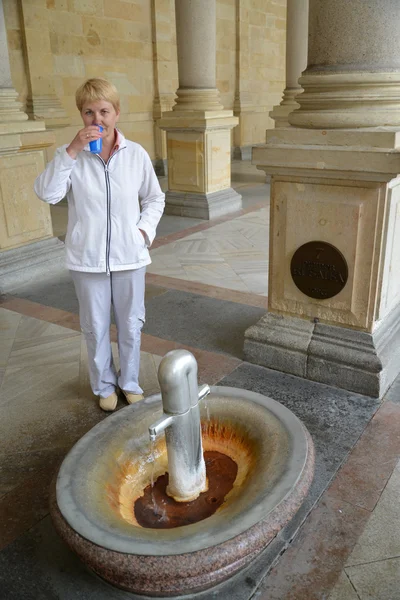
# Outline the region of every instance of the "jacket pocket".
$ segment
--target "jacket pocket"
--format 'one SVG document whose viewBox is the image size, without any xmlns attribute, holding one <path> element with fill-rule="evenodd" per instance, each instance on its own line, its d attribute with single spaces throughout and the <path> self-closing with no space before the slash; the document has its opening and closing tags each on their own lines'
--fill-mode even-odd
<svg viewBox="0 0 400 600">
<path fill-rule="evenodd" d="M 140 243 L 139 245 L 144 248 L 147 246 L 146 243 L 145 239 L 139 228 L 136 225 L 136 230 L 139 241 L 140 239 Z"/>
<path fill-rule="evenodd" d="M 127 264 L 134 264 L 142 262 L 148 258 L 148 250 L 144 238 L 136 224 L 123 224 L 121 220 L 113 224 L 111 231 L 110 258 L 110 264 L 117 266 L 121 266 Z"/>
</svg>

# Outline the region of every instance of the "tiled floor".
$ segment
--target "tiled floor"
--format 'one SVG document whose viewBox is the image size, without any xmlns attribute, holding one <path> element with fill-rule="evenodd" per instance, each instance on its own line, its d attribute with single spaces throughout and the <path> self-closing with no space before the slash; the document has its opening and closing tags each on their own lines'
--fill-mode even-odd
<svg viewBox="0 0 400 600">
<path fill-rule="evenodd" d="M 244 292 L 249 292 L 266 296 L 268 289 L 268 239 L 269 209 L 265 207 L 251 212 L 220 224 L 206 230 L 191 234 L 179 240 L 165 244 L 151 252 L 152 263 L 148 269 L 149 273 L 211 285 Z"/>
<path fill-rule="evenodd" d="M 296 517 L 247 570 L 214 590 L 195 596 L 199 600 L 400 600 L 400 377 L 382 402 L 245 363 L 241 354 L 244 328 L 257 321 L 266 308 L 268 249 L 268 191 L 263 174 L 246 163 L 234 163 L 233 186 L 244 195 L 243 211 L 214 222 L 164 217 L 152 253 L 153 263 L 148 273 L 146 299 L 147 321 L 142 340 L 141 383 L 147 395 L 158 391 L 157 367 L 163 355 L 173 348 L 190 348 L 198 361 L 200 381 L 250 389 L 273 397 L 296 413 L 310 430 L 316 449 L 316 469 L 312 489 Z M 80 335 L 76 299 L 67 273 L 57 281 L 39 282 L 1 300 L 0 310 L 0 404 L 2 419 L 2 444 L 0 448 L 0 600 L 134 600 L 138 597 L 110 588 L 85 571 L 77 559 L 55 535 L 47 510 L 48 485 L 67 450 L 95 424 L 105 417 L 88 387 L 85 345 Z M 60 205 L 52 208 L 56 234 L 62 236 L 65 231 L 66 206 Z M 116 360 L 116 331 L 113 325 L 111 332 Z"/>
<path fill-rule="evenodd" d="M 342 572 L 340 578 L 331 595 L 329 600 L 347 600 L 352 598 L 366 600 L 394 600 L 400 597 L 400 470 L 400 460 L 386 485 L 364 530 L 348 559 L 345 568 Z"/>
</svg>

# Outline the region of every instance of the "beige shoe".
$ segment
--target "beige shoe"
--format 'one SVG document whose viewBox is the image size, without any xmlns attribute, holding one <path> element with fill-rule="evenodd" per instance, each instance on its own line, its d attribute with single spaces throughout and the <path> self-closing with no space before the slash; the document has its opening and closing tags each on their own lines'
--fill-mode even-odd
<svg viewBox="0 0 400 600">
<path fill-rule="evenodd" d="M 118 396 L 114 391 L 111 395 L 105 398 L 100 397 L 99 401 L 99 405 L 101 409 L 105 411 L 110 412 L 114 411 L 117 405 L 118 400 Z"/>
<path fill-rule="evenodd" d="M 144 399 L 144 398 L 143 394 L 135 394 L 127 392 L 126 392 L 123 390 L 121 390 L 126 399 L 128 403 L 129 404 L 133 404 L 139 401 Z"/>
</svg>

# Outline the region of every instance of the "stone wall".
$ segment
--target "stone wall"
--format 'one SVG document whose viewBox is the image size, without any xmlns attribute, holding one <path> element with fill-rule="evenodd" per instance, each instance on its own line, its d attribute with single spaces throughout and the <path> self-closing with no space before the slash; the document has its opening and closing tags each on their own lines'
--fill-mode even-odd
<svg viewBox="0 0 400 600">
<path fill-rule="evenodd" d="M 274 127 L 274 123 L 268 114 L 272 106 L 280 102 L 285 83 L 286 0 L 237 0 L 238 21 L 237 32 L 237 46 L 239 50 L 238 54 L 235 105 L 235 113 L 239 118 L 239 125 L 234 131 L 234 145 L 238 150 L 249 149 L 253 143 L 265 143 L 265 130 Z"/>
<path fill-rule="evenodd" d="M 153 158 L 166 158 L 165 139 L 153 121 L 172 106 L 175 91 L 178 86 L 174 10 L 174 0 L 4 0 L 4 7 L 13 83 L 25 105 L 36 101 L 41 106 L 57 102 L 67 118 L 55 128 L 56 146 L 71 140 L 81 122 L 75 106 L 74 94 L 77 87 L 88 77 L 102 76 L 113 82 L 121 93 L 122 116 L 119 123 L 125 134 L 143 145 Z M 268 117 L 268 111 L 279 102 L 284 86 L 285 18 L 285 0 L 217 0 L 217 82 L 225 108 L 234 109 L 241 121 L 235 132 L 235 144 L 242 146 L 264 141 L 266 128 L 274 125 Z M 54 128 L 54 120 L 48 120 L 48 127 Z"/>
</svg>

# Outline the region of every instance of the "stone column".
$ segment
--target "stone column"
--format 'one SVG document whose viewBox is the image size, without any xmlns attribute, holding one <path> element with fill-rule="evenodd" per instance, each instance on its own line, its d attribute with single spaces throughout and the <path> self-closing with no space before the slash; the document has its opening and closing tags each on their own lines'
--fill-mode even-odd
<svg viewBox="0 0 400 600">
<path fill-rule="evenodd" d="M 159 123 L 160 127 L 167 131 L 168 175 L 168 190 L 166 196 L 166 213 L 176 215 L 210 219 L 239 210 L 241 206 L 241 196 L 230 187 L 231 163 L 231 129 L 239 123 L 232 111 L 224 110 L 219 98 L 219 93 L 216 87 L 216 0 L 175 0 L 176 16 L 179 85 L 176 103 L 171 112 L 164 113 Z"/>
<path fill-rule="evenodd" d="M 280 105 L 274 107 L 270 113 L 270 117 L 275 120 L 275 127 L 289 127 L 288 114 L 300 107 L 295 97 L 303 91 L 298 81 L 302 73 L 306 69 L 307 63 L 308 29 L 308 0 L 287 0 L 287 18 L 286 41 L 286 85 Z"/>
<path fill-rule="evenodd" d="M 334 0 L 310 0 L 308 66 L 300 82 L 305 91 L 298 100 L 301 108 L 289 117 L 290 124 L 301 127 L 332 128 L 387 126 L 400 126 L 400 38 L 399 34 L 400 14 L 400 4 L 395 0 L 375 0 L 369 3 L 362 0 Z"/>
<path fill-rule="evenodd" d="M 70 124 L 70 120 L 55 91 L 53 72 L 53 59 L 48 22 L 48 11 L 44 8 L 38 8 L 38 5 L 30 0 L 21 0 L 21 15 L 24 28 L 24 41 L 26 56 L 28 79 L 30 89 L 27 102 L 27 111 L 31 119 L 44 121 L 48 128 L 64 127 Z"/>
<path fill-rule="evenodd" d="M 219 98 L 219 93 L 216 87 L 216 4 L 215 0 L 176 0 L 176 22 L 178 61 L 179 87 L 176 93 L 178 97 L 174 110 L 178 111 L 193 110 L 215 111 L 224 110 Z"/>
<path fill-rule="evenodd" d="M 247 360 L 309 379 L 380 398 L 400 371 L 400 276 L 398 266 L 400 253 L 400 38 L 397 31 L 400 20 L 400 4 L 395 0 L 364 1 L 360 0 L 310 0 L 310 26 L 308 67 L 300 81 L 305 91 L 297 99 L 301 107 L 289 115 L 291 127 L 267 131 L 267 144 L 253 150 L 253 163 L 271 175 L 270 259 L 268 313 L 260 322 L 245 332 L 245 355 Z"/>
<path fill-rule="evenodd" d="M 53 133 L 46 131 L 44 122 L 28 120 L 27 114 L 22 111 L 21 105 L 17 100 L 18 95 L 12 85 L 2 0 L 0 0 L 0 211 L 2 215 L 0 222 L 0 293 L 11 291 L 17 286 L 46 272 L 52 272 L 54 265 L 60 266 L 63 261 L 63 244 L 53 236 L 49 206 L 39 200 L 34 193 L 33 184 L 36 177 L 45 167 L 44 149 L 54 143 Z"/>
</svg>

